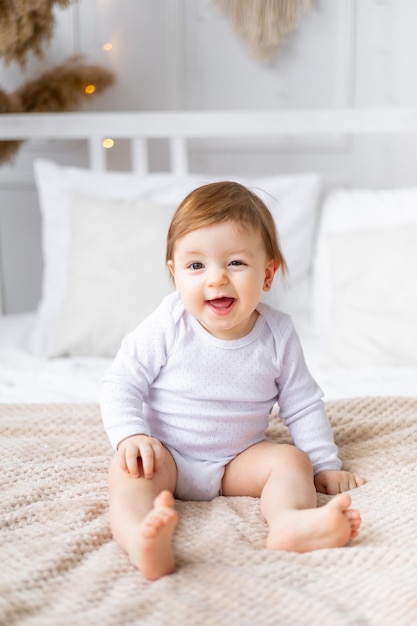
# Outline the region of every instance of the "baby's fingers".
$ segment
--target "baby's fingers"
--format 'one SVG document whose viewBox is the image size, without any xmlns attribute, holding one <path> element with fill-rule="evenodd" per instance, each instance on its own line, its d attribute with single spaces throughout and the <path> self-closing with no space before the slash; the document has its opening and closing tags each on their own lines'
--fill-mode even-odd
<svg viewBox="0 0 417 626">
<path fill-rule="evenodd" d="M 355 475 L 354 477 L 353 475 L 354 480 L 354 484 L 355 483 L 353 488 L 359 487 L 362 486 L 366 484 L 366 480 L 363 478 Z"/>
<path fill-rule="evenodd" d="M 156 439 L 151 438 L 147 446 L 141 448 L 140 452 L 142 460 L 142 465 L 144 477 L 148 479 L 152 478 L 153 474 L 162 466 L 165 454 L 162 444 Z"/>
<path fill-rule="evenodd" d="M 146 479 L 151 479 L 155 470 L 155 457 L 154 450 L 152 445 L 147 444 L 146 446 L 141 446 L 140 453 L 142 465 L 143 474 Z"/>
<path fill-rule="evenodd" d="M 343 472 L 343 478 L 340 484 L 340 492 L 341 492 L 357 488 L 365 484 L 366 481 L 360 477 L 359 477 L 348 472 Z"/>
<path fill-rule="evenodd" d="M 139 455 L 139 451 L 136 445 L 130 444 L 132 445 L 127 445 L 124 451 L 122 467 L 125 466 L 124 469 L 134 477 L 139 477 L 140 475 L 138 460 Z"/>
<path fill-rule="evenodd" d="M 157 440 L 154 440 L 153 451 L 154 449 L 154 471 L 158 471 L 162 466 L 165 458 L 165 449 L 163 445 Z"/>
<path fill-rule="evenodd" d="M 120 465 L 125 472 L 129 473 L 132 477 L 137 478 L 142 476 L 148 479 L 152 478 L 154 473 L 162 466 L 165 455 L 165 449 L 159 440 L 143 435 L 126 439 L 121 445 L 118 451 Z"/>
</svg>

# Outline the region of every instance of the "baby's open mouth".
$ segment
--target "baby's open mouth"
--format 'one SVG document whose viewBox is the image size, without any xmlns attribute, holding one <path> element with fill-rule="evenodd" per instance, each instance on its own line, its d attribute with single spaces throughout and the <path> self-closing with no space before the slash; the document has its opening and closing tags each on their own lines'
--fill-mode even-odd
<svg viewBox="0 0 417 626">
<path fill-rule="evenodd" d="M 223 297 L 214 299 L 207 301 L 208 305 L 213 309 L 219 312 L 224 312 L 230 309 L 233 305 L 235 301 L 235 298 L 227 297 Z"/>
</svg>

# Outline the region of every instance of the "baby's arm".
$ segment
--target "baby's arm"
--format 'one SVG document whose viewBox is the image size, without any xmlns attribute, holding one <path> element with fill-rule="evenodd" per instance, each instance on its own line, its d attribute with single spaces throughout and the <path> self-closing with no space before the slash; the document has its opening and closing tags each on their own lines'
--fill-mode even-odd
<svg viewBox="0 0 417 626">
<path fill-rule="evenodd" d="M 117 449 L 117 455 L 120 465 L 124 471 L 133 477 L 138 478 L 142 476 L 147 479 L 151 479 L 154 473 L 162 466 L 165 456 L 165 449 L 159 440 L 146 435 L 141 434 L 129 437 L 121 441 Z"/>
<path fill-rule="evenodd" d="M 316 474 L 314 479 L 316 490 L 321 493 L 333 495 L 352 489 L 359 487 L 365 484 L 365 480 L 349 472 L 341 470 L 325 470 Z"/>
<path fill-rule="evenodd" d="M 278 403 L 280 407 L 280 416 L 289 428 L 293 440 L 296 446 L 302 449 L 309 455 L 315 474 L 314 480 L 317 491 L 331 495 L 337 494 L 363 485 L 365 481 L 361 478 L 341 469 L 342 464 L 339 458 L 330 423 L 325 411 L 323 400 L 323 392 L 312 377 L 305 361 L 299 338 L 291 325 L 285 341 L 281 342 L 284 346 L 284 351 L 281 358 L 282 367 L 277 384 L 279 391 Z M 332 469 L 322 470 L 324 466 Z"/>
</svg>

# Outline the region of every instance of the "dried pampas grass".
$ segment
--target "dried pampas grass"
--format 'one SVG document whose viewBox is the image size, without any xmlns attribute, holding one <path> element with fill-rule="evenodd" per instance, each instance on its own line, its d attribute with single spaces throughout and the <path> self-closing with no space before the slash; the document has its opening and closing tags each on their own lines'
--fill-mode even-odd
<svg viewBox="0 0 417 626">
<path fill-rule="evenodd" d="M 18 97 L 14 94 L 8 94 L 3 90 L 0 89 L 0 113 L 22 112 L 21 104 Z M 0 141 L 0 163 L 10 160 L 14 157 L 18 150 L 21 142 L 17 141 Z"/>
<path fill-rule="evenodd" d="M 66 8 L 74 0 L 0 0 L 0 56 L 4 57 L 6 64 L 13 60 L 17 61 L 20 65 L 24 66 L 29 50 L 41 57 L 43 43 L 51 38 L 55 22 L 53 12 L 53 5 L 56 4 Z"/>
<path fill-rule="evenodd" d="M 114 83 L 114 76 L 112 72 L 97 65 L 83 64 L 81 57 L 77 56 L 70 58 L 65 62 L 46 71 L 36 78 L 25 83 L 14 92 L 9 94 L 0 89 L 0 113 L 43 112 L 62 112 L 79 110 L 86 99 L 93 97 L 85 92 L 85 88 L 89 85 L 95 85 L 94 96 Z M 22 141 L 2 141 L 0 145 L 0 163 L 7 161 L 15 155 Z"/>
<path fill-rule="evenodd" d="M 80 55 L 68 58 L 64 63 L 44 72 L 36 79 L 27 82 L 17 89 L 15 93 L 25 112 L 61 112 L 78 110 L 81 106 L 83 101 L 92 96 L 86 94 L 85 89 L 89 84 L 94 85 L 96 95 L 114 83 L 114 74 L 101 66 L 84 64 Z"/>
<path fill-rule="evenodd" d="M 312 0 L 213 0 L 231 20 L 235 30 L 247 41 L 255 57 L 264 61 L 270 60 L 273 52 L 276 48 L 283 44 L 288 33 L 294 29 L 303 15 L 311 5 Z"/>
</svg>

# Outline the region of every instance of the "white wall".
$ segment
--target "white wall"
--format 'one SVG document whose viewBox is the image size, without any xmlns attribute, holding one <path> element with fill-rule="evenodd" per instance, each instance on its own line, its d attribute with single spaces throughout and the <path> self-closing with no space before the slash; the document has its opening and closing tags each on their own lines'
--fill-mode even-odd
<svg viewBox="0 0 417 626">
<path fill-rule="evenodd" d="M 31 58 L 24 72 L 14 63 L 6 67 L 0 61 L 0 86 L 9 92 L 38 72 L 64 60 L 71 54 L 82 53 L 87 61 L 105 65 L 116 73 L 117 84 L 84 107 L 92 110 L 309 108 L 355 106 L 417 106 L 417 82 L 415 78 L 417 3 L 413 0 L 315 0 L 311 9 L 268 65 L 255 60 L 245 42 L 234 32 L 229 21 L 210 0 L 80 0 L 70 8 L 57 10 L 57 23 L 53 39 L 42 60 Z M 417 184 L 415 138 L 364 138 L 355 142 L 342 138 L 330 141 L 324 137 L 291 145 L 291 149 L 272 155 L 263 145 L 255 156 L 239 149 L 225 151 L 217 144 L 209 156 L 195 151 L 193 169 L 209 172 L 271 173 L 323 169 L 335 183 L 377 187 Z M 31 175 L 32 159 L 40 153 L 63 162 L 85 163 L 80 145 L 71 153 L 58 145 L 38 144 L 25 146 L 14 165 L 0 167 L 0 252 L 3 258 L 5 299 L 8 312 L 34 309 L 40 294 L 41 258 L 39 213 Z M 115 167 L 124 167 L 123 151 L 115 150 L 112 162 Z M 163 146 L 155 146 L 154 162 L 163 161 Z M 114 43 L 112 52 L 104 52 L 101 46 L 107 41 Z"/>
</svg>

